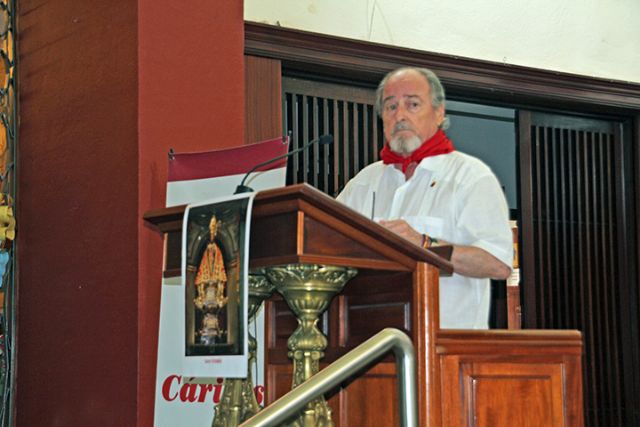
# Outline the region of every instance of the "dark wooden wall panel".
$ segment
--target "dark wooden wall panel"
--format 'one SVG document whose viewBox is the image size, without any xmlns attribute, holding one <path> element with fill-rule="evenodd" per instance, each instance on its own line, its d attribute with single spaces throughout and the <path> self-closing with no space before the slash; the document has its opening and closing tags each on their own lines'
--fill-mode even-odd
<svg viewBox="0 0 640 427">
<path fill-rule="evenodd" d="M 624 190 L 630 176 L 626 164 L 620 123 L 522 111 L 520 115 L 520 165 L 527 193 L 523 194 L 521 219 L 523 223 L 522 249 L 524 253 L 523 277 L 525 325 L 544 329 L 579 329 L 585 334 L 584 370 L 586 425 L 628 425 L 633 418 L 632 411 L 637 405 L 635 395 L 628 390 L 628 384 L 633 382 L 638 370 L 629 360 L 629 355 L 637 353 L 638 334 L 627 328 L 632 302 L 623 296 L 635 293 L 634 274 L 623 261 L 633 250 L 635 239 L 624 216 L 633 203 Z"/>
<path fill-rule="evenodd" d="M 638 194 L 640 187 L 640 144 L 634 143 L 640 139 L 640 114 L 635 116 L 631 131 L 627 138 L 628 144 L 634 147 L 633 151 L 635 182 L 633 187 L 636 194 Z M 640 306 L 640 285 L 635 290 L 635 295 L 631 295 L 630 299 L 633 303 L 636 310 L 631 311 L 632 316 L 629 322 L 632 325 L 631 330 L 635 330 L 638 335 L 640 335 L 640 309 L 636 309 Z M 635 262 L 631 261 L 630 266 L 635 276 L 640 275 L 640 238 L 636 238 L 635 258 Z M 632 381 L 632 385 L 629 389 L 628 393 L 636 396 L 640 396 L 640 372 L 636 372 L 636 374 Z M 638 346 L 629 364 L 633 366 L 640 366 L 640 346 Z M 640 425 L 640 404 L 633 409 L 633 421 L 636 425 Z M 640 196 L 637 195 L 635 199 L 635 212 L 633 217 L 637 218 L 640 211 Z M 635 232 L 637 236 L 640 225 L 635 223 Z"/>
<path fill-rule="evenodd" d="M 249 144 L 277 137 L 282 135 L 281 62 L 278 60 L 255 56 L 245 55 L 245 103 L 246 107 L 245 114 L 245 143 Z"/>
</svg>

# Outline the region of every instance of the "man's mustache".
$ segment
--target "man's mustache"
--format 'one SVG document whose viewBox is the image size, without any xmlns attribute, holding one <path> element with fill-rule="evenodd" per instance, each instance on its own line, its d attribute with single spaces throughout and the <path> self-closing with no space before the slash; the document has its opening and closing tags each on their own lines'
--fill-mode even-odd
<svg viewBox="0 0 640 427">
<path fill-rule="evenodd" d="M 398 132 L 407 130 L 411 131 L 415 131 L 414 130 L 408 123 L 404 122 L 399 122 L 394 125 L 394 127 L 392 131 L 392 135 L 394 135 Z"/>
</svg>

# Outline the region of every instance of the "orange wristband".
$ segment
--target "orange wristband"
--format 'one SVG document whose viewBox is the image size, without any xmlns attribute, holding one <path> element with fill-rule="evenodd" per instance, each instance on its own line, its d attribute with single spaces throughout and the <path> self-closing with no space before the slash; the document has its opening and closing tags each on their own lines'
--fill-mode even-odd
<svg viewBox="0 0 640 427">
<path fill-rule="evenodd" d="M 437 239 L 432 238 L 426 234 L 422 234 L 422 239 L 423 237 L 422 243 L 422 247 L 425 249 L 431 247 L 438 242 Z"/>
</svg>

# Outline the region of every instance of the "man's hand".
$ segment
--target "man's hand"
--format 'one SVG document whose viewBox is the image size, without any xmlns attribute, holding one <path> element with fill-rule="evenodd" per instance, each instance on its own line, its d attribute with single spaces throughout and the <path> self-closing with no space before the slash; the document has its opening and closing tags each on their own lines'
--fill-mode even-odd
<svg viewBox="0 0 640 427">
<path fill-rule="evenodd" d="M 398 220 L 380 220 L 380 224 L 409 241 L 419 246 L 421 246 L 423 242 L 423 235 L 419 233 L 408 224 L 405 220 L 400 219 Z"/>
<path fill-rule="evenodd" d="M 453 251 L 451 259 L 455 273 L 465 276 L 480 278 L 490 278 L 500 280 L 506 279 L 511 274 L 511 268 L 486 251 L 477 247 L 453 245 Z M 415 230 L 404 220 L 381 220 L 380 224 L 404 238 L 417 245 L 421 246 L 423 242 L 423 235 Z M 444 244 L 449 244 L 445 242 L 438 242 Z"/>
</svg>

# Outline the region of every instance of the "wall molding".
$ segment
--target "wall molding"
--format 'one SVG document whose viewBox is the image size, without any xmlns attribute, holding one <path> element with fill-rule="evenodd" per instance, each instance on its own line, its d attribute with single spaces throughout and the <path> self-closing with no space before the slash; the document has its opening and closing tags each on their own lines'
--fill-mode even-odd
<svg viewBox="0 0 640 427">
<path fill-rule="evenodd" d="M 338 75 L 342 80 L 376 84 L 386 72 L 403 65 L 414 65 L 427 67 L 435 71 L 440 77 L 450 94 L 465 97 L 478 97 L 517 106 L 540 107 L 618 115 L 633 116 L 640 110 L 640 84 L 578 75 L 428 52 L 361 41 L 250 22 L 245 22 L 245 53 L 249 55 L 262 56 L 281 60 L 284 72 L 301 73 L 311 73 L 333 79 Z"/>
</svg>

